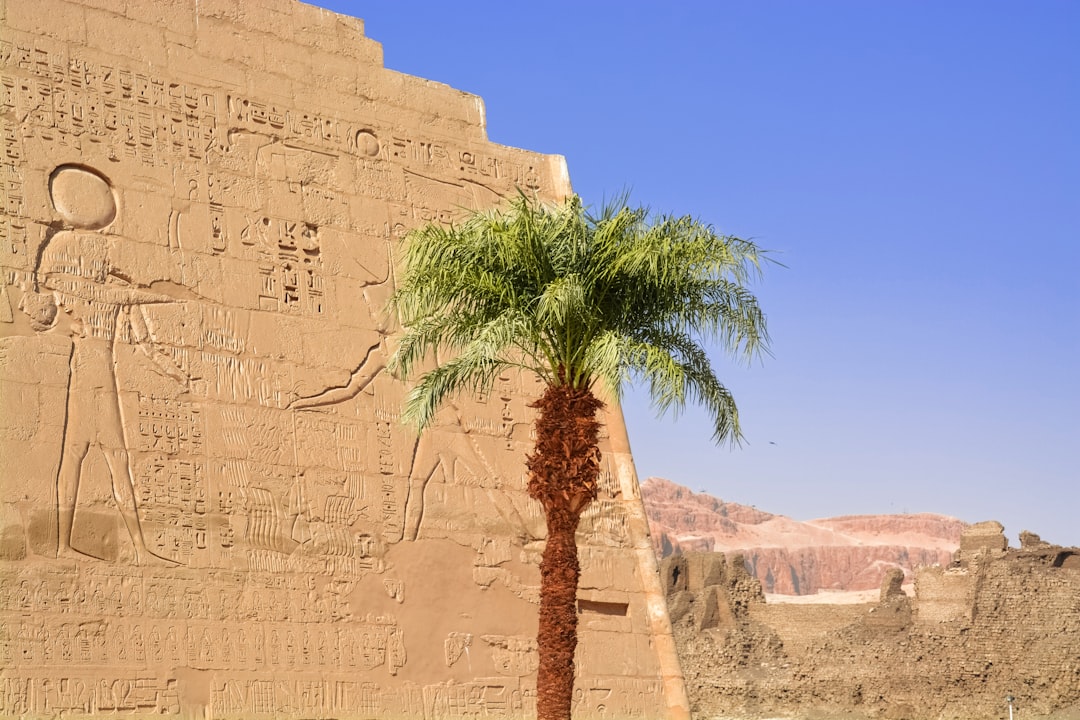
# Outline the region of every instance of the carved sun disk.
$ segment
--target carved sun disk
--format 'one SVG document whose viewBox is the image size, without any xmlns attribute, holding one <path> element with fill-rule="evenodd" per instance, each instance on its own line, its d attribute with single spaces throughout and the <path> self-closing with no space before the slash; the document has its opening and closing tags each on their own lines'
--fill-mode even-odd
<svg viewBox="0 0 1080 720">
<path fill-rule="evenodd" d="M 53 205 L 62 218 L 74 227 L 86 229 L 97 229 L 105 227 L 112 222 L 116 215 L 116 202 L 111 186 L 104 177 L 90 169 L 74 165 L 61 165 L 54 170 L 50 179 L 50 195 Z"/>
</svg>

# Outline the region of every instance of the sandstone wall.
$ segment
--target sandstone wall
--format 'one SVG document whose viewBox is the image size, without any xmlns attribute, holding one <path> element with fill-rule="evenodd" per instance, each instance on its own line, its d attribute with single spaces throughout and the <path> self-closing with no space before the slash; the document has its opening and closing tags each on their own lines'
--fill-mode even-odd
<svg viewBox="0 0 1080 720">
<path fill-rule="evenodd" d="M 496 203 L 520 189 L 557 199 L 570 191 L 564 160 L 488 143 L 480 98 L 383 68 L 381 46 L 364 35 L 362 22 L 288 0 L 0 0 L 0 212 L 0 716 L 167 715 L 204 718 L 530 717 L 534 712 L 537 588 L 545 523 L 524 487 L 535 387 L 525 378 L 502 376 L 490 394 L 449 407 L 431 432 L 418 439 L 397 421 L 405 388 L 383 370 L 395 322 L 382 311 L 393 284 L 393 243 L 414 226 Z M 583 523 L 582 636 L 575 714 L 678 718 L 686 703 L 621 418 L 612 414 L 600 500 Z"/>
<path fill-rule="evenodd" d="M 901 592 L 902 575 L 898 570 L 886 578 L 879 603 L 844 607 L 770 606 L 744 589 L 733 591 L 731 578 L 689 589 L 671 583 L 672 558 L 664 562 L 662 576 L 668 584 L 672 614 L 695 717 L 774 717 L 781 714 L 816 717 L 961 719 L 1007 716 L 1006 696 L 1013 696 L 1018 717 L 1080 719 L 1080 549 L 1048 546 L 1029 534 L 1023 548 L 1007 550 L 998 524 L 966 535 L 956 562 L 951 568 L 928 568 L 918 572 L 914 600 Z M 703 622 L 710 604 L 744 603 L 749 597 L 748 611 L 726 624 Z M 745 576 L 733 585 L 745 589 L 746 570 L 713 554 L 691 562 L 717 564 Z"/>
<path fill-rule="evenodd" d="M 774 631 L 788 650 L 799 647 L 806 647 L 844 627 L 863 619 L 868 612 L 864 604 L 834 604 L 818 603 L 801 605 L 797 604 L 785 604 L 761 603 L 751 607 L 749 617 Z"/>
</svg>

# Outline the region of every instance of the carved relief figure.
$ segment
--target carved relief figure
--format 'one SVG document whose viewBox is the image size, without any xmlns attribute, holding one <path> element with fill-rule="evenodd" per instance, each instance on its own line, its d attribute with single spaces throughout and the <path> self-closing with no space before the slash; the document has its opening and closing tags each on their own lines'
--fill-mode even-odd
<svg viewBox="0 0 1080 720">
<path fill-rule="evenodd" d="M 356 490 L 349 481 L 335 493 L 324 498 L 314 507 L 299 477 L 291 498 L 290 539 L 299 545 L 292 554 L 291 561 L 298 568 L 303 567 L 303 556 L 346 559 L 348 564 L 334 563 L 338 572 L 364 570 L 382 571 L 381 561 L 374 556 L 377 552 L 377 539 L 366 529 L 358 531 L 356 527 L 366 506 L 356 498 Z M 293 410 L 307 410 L 341 403 L 354 398 L 371 385 L 384 369 L 388 355 L 385 324 L 376 324 L 377 339 L 367 350 L 344 384 L 328 387 L 315 393 L 294 399 L 287 407 Z M 379 311 L 365 294 L 372 317 L 379 317 Z M 401 538 L 388 537 L 391 542 Z M 399 521 L 391 524 L 400 525 Z"/>
<path fill-rule="evenodd" d="M 487 482 L 480 479 L 495 477 L 496 473 L 492 463 L 480 452 L 474 439 L 467 431 L 461 431 L 464 417 L 460 407 L 452 402 L 446 402 L 448 423 L 438 429 L 445 434 L 441 437 L 435 432 L 420 434 L 414 447 L 409 479 L 409 493 L 405 513 L 404 539 L 415 540 L 420 536 L 425 514 L 426 493 L 432 480 L 441 473 L 443 482 L 450 485 L 476 483 L 477 491 L 485 494 L 486 506 L 476 508 L 473 520 L 479 521 L 494 508 L 511 523 L 519 520 L 516 508 L 504 498 L 502 493 L 483 486 Z M 440 528 L 447 531 L 455 528 Z"/>
<path fill-rule="evenodd" d="M 77 166 L 61 166 L 52 173 L 49 190 L 53 206 L 70 228 L 47 236 L 35 265 L 36 290 L 47 289 L 56 308 L 64 312 L 66 320 L 55 311 L 41 314 L 40 331 L 63 324 L 71 332 L 72 348 L 62 455 L 57 478 L 58 556 L 86 557 L 71 546 L 72 527 L 83 465 L 92 446 L 105 458 L 112 485 L 112 495 L 132 542 L 137 563 L 173 562 L 154 554 L 145 543 L 137 510 L 133 478 L 116 375 L 116 342 L 129 338 L 139 344 L 161 369 L 184 386 L 188 378 L 161 353 L 150 347 L 146 320 L 141 307 L 146 304 L 173 302 L 175 298 L 140 287 L 131 267 L 124 267 L 120 245 L 130 240 L 98 232 L 113 223 L 118 208 L 109 183 L 98 173 Z"/>
<path fill-rule="evenodd" d="M 388 533 L 387 542 L 412 541 L 419 537 L 424 516 L 425 494 L 431 480 L 441 473 L 445 483 L 454 484 L 458 476 L 493 477 L 495 473 L 491 462 L 480 453 L 470 435 L 460 432 L 463 417 L 459 408 L 451 402 L 446 404 L 454 413 L 444 428 L 454 439 L 439 438 L 437 433 L 429 433 L 419 436 L 413 444 L 403 526 L 399 532 Z M 343 402 L 355 397 L 366 388 L 385 367 L 387 356 L 386 342 L 382 339 L 378 345 L 370 348 L 358 367 L 352 372 L 349 381 L 343 386 L 330 388 L 318 394 L 293 401 L 289 407 L 293 409 L 309 409 Z M 499 493 L 486 488 L 481 489 L 486 493 L 488 508 L 494 508 L 499 516 L 511 518 L 515 522 L 520 519 L 516 508 Z"/>
<path fill-rule="evenodd" d="M 343 386 L 329 388 L 310 396 L 302 397 L 292 401 L 288 407 L 292 409 L 305 409 L 335 404 L 353 398 L 365 389 L 385 367 L 386 363 L 387 353 L 385 346 L 385 338 L 380 337 L 379 343 L 370 348 L 356 369 L 351 372 L 349 382 Z"/>
</svg>

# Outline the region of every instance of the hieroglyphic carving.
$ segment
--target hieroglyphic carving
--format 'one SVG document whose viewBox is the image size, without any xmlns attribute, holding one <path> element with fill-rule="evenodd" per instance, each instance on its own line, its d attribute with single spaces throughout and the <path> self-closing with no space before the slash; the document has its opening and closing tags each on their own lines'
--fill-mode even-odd
<svg viewBox="0 0 1080 720">
<path fill-rule="evenodd" d="M 523 719 L 535 714 L 533 642 L 506 629 L 534 624 L 545 522 L 527 492 L 523 459 L 531 442 L 533 381 L 506 373 L 485 396 L 449 406 L 432 431 L 419 439 L 399 421 L 405 388 L 385 371 L 396 320 L 383 311 L 393 288 L 392 245 L 414 226 L 457 219 L 465 208 L 492 205 L 520 189 L 552 198 L 569 191 L 561 160 L 494 145 L 485 140 L 477 98 L 382 69 L 376 46 L 351 23 L 301 3 L 277 0 L 232 19 L 197 3 L 170 4 L 168 25 L 152 0 L 128 0 L 121 15 L 78 0 L 8 0 L 0 49 L 0 468 L 0 715 L 55 717 L 106 715 L 456 718 L 481 715 Z M 598 586 L 631 567 L 630 524 L 613 472 L 607 473 L 602 506 L 583 532 L 587 568 Z M 338 58 L 302 37 L 314 29 L 365 58 Z M 659 660 L 643 651 L 630 678 L 654 677 Z M 648 647 L 646 630 L 625 622 L 635 636 L 619 647 Z M 258 33 L 258 53 L 232 53 Z M 641 706 L 663 716 L 662 699 L 645 698 Z M 615 677 L 602 685 L 615 695 L 629 685 Z M 577 702 L 598 712 L 592 693 Z"/>
<path fill-rule="evenodd" d="M 211 706 L 215 717 L 227 718 L 269 714 L 274 715 L 323 716 L 327 713 L 362 717 L 379 715 L 382 708 L 379 687 L 376 683 L 351 680 L 299 679 L 255 680 L 250 679 L 225 679 L 215 681 L 212 691 Z"/>
<path fill-rule="evenodd" d="M 536 671 L 538 664 L 537 647 L 536 638 L 517 636 L 485 635 L 481 638 L 491 648 L 492 658 L 496 668 L 500 674 L 515 676 L 526 676 Z"/>
<path fill-rule="evenodd" d="M 178 715 L 180 708 L 176 678 L 170 678 L 163 680 L 153 676 L 134 676 L 124 677 L 107 676 L 87 677 L 70 677 L 24 676 L 0 677 L 0 715 L 11 717 L 59 717 L 96 716 L 110 714 Z"/>
<path fill-rule="evenodd" d="M 259 309 L 295 313 L 305 315 L 321 315 L 325 310 L 323 271 L 318 226 L 306 222 L 263 219 L 263 225 L 267 231 L 263 243 L 257 245 L 259 256 L 258 270 L 262 282 L 259 294 Z"/>
<path fill-rule="evenodd" d="M 472 643 L 473 636 L 469 633 L 451 632 L 447 637 L 444 643 L 445 664 L 449 667 L 451 667 L 460 660 L 463 654 L 467 654 Z"/>
<path fill-rule="evenodd" d="M 99 142 L 105 141 L 129 158 L 148 164 L 164 163 L 175 157 L 202 158 L 207 147 L 215 137 L 217 99 L 213 93 L 196 85 L 166 80 L 152 72 L 143 72 L 92 59 L 75 50 L 45 42 L 18 39 L 0 43 L 0 59 L 7 70 L 22 70 L 18 78 L 5 74 L 1 83 L 12 97 L 7 103 L 18 113 L 29 115 L 32 121 L 24 131 L 61 144 L 81 148 L 83 139 Z"/>
</svg>

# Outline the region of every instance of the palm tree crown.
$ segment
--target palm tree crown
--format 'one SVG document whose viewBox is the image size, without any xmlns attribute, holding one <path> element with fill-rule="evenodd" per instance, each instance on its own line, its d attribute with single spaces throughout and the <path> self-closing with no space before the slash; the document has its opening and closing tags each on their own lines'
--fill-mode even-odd
<svg viewBox="0 0 1080 720">
<path fill-rule="evenodd" d="M 428 225 L 408 235 L 402 279 L 393 299 L 405 328 L 389 367 L 406 377 L 429 356 L 440 355 L 407 396 L 404 417 L 423 429 L 446 398 L 457 391 L 487 392 L 501 371 L 514 366 L 536 373 L 547 387 L 532 406 L 537 409 L 535 450 L 525 459 L 529 473 L 528 494 L 543 507 L 547 533 L 542 559 L 538 619 L 537 720 L 571 719 L 580 567 L 575 537 L 582 513 L 597 496 L 600 461 L 597 389 L 617 396 L 626 380 L 644 378 L 660 411 L 697 400 L 713 413 L 716 441 L 740 439 L 738 416 L 731 394 L 717 379 L 699 340 L 714 339 L 732 351 L 752 355 L 767 349 L 765 318 L 745 284 L 760 268 L 763 253 L 750 242 L 720 235 L 691 218 L 662 217 L 650 222 L 647 211 L 615 203 L 592 216 L 575 195 L 559 205 L 544 205 L 521 194 L 507 209 L 474 214 L 457 226 Z"/>
<path fill-rule="evenodd" d="M 715 376 L 702 343 L 711 340 L 733 353 L 750 357 L 767 351 L 768 337 L 764 314 L 746 285 L 759 273 L 766 254 L 752 242 L 720 234 L 691 217 L 662 216 L 651 220 L 647 209 L 627 207 L 623 200 L 608 204 L 597 215 L 589 212 L 576 195 L 550 206 L 520 194 L 507 209 L 472 214 L 457 226 L 428 225 L 410 234 L 403 259 L 405 269 L 393 301 L 406 327 L 390 367 L 407 377 L 426 358 L 438 352 L 447 359 L 425 374 L 407 397 L 404 418 L 423 429 L 446 398 L 460 391 L 486 391 L 500 372 L 511 366 L 532 371 L 547 385 L 610 393 L 617 399 L 626 381 L 645 380 L 658 411 L 677 410 L 689 401 L 704 405 L 714 418 L 714 440 L 736 442 L 741 438 L 737 409 L 730 392 Z"/>
</svg>

